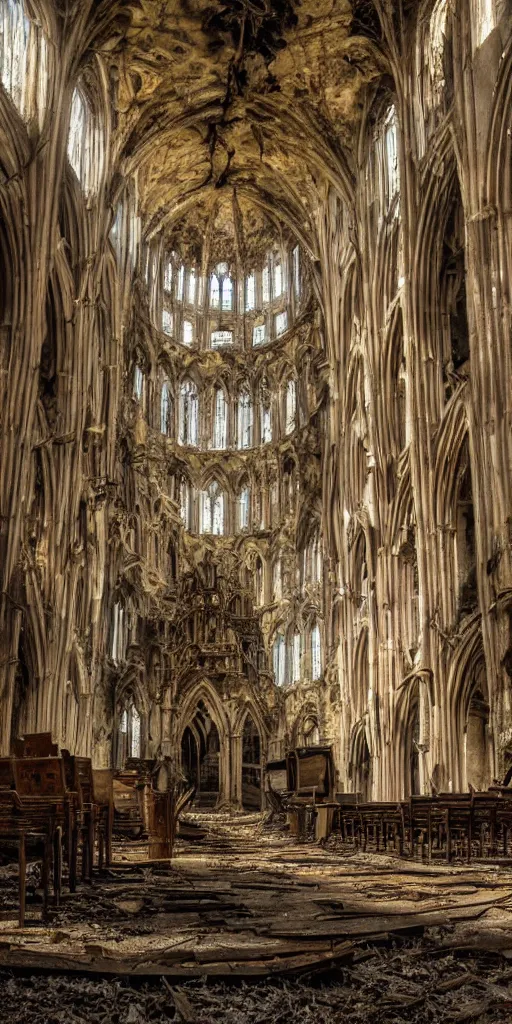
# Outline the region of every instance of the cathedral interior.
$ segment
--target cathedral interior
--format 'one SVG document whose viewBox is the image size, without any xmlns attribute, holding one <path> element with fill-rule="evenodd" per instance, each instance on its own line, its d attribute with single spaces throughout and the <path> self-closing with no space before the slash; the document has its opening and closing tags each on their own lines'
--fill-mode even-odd
<svg viewBox="0 0 512 1024">
<path fill-rule="evenodd" d="M 447 1021 L 511 1022 L 512 917 L 512 193 L 512 0 L 0 0 L 0 985 L 9 1024 L 144 1024 L 148 1020 L 384 1024 Z M 184 878 L 213 908 L 185 907 Z M 249 994 L 222 985 L 229 974 L 252 986 Z M 174 940 L 189 959 L 164 958 Z M 216 956 L 202 949 L 208 931 Z"/>
</svg>

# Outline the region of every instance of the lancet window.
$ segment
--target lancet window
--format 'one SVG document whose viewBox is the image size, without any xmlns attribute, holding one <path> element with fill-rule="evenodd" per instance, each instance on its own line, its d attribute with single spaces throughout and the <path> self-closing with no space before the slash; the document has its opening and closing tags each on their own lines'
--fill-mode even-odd
<svg viewBox="0 0 512 1024">
<path fill-rule="evenodd" d="M 275 683 L 279 686 L 283 686 L 285 682 L 286 658 L 286 649 L 285 638 L 283 634 L 278 633 L 275 638 L 273 648 L 273 670 Z"/>
<path fill-rule="evenodd" d="M 186 445 L 197 446 L 198 440 L 198 398 L 197 389 L 194 383 L 190 381 L 184 381 L 181 386 L 180 393 L 180 408 L 179 439 L 181 444 Z"/>
<path fill-rule="evenodd" d="M 287 435 L 291 433 L 295 430 L 296 420 L 296 384 L 295 379 L 291 378 L 286 385 L 285 398 L 285 434 Z"/>
<path fill-rule="evenodd" d="M 250 496 L 250 488 L 245 484 L 240 491 L 238 501 L 238 508 L 239 530 L 242 531 L 249 529 Z"/>
<path fill-rule="evenodd" d="M 214 480 L 210 485 L 207 490 L 202 493 L 201 512 L 201 532 L 216 535 L 222 535 L 224 532 L 224 495 L 218 483 Z"/>
<path fill-rule="evenodd" d="M 240 393 L 238 401 L 238 446 L 241 450 L 252 446 L 252 437 L 253 417 L 251 396 L 247 390 Z"/>
<path fill-rule="evenodd" d="M 319 625 L 316 623 L 312 628 L 310 637 L 311 649 L 311 666 L 312 680 L 314 681 L 320 679 L 322 674 L 322 660 L 321 637 Z"/>
<path fill-rule="evenodd" d="M 103 172 L 104 160 L 104 142 L 100 126 L 82 89 L 77 86 L 72 97 L 67 147 L 68 159 L 86 195 L 97 192 Z"/>
<path fill-rule="evenodd" d="M 222 387 L 217 387 L 214 393 L 213 441 L 213 449 L 225 449 L 227 445 L 227 405 L 225 395 Z"/>
<path fill-rule="evenodd" d="M 299 631 L 295 631 L 292 637 L 291 648 L 291 682 L 295 683 L 300 681 L 301 673 L 301 635 Z"/>
</svg>

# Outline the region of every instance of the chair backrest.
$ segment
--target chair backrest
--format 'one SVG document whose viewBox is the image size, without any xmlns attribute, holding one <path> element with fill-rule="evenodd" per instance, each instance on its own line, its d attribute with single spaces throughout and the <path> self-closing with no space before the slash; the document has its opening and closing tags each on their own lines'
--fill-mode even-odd
<svg viewBox="0 0 512 1024">
<path fill-rule="evenodd" d="M 0 790 L 13 790 L 15 786 L 13 759 L 9 757 L 0 758 Z"/>
<path fill-rule="evenodd" d="M 58 757 L 59 753 L 59 749 L 57 744 L 53 743 L 51 732 L 41 733 L 27 734 L 23 737 L 19 738 L 14 741 L 14 753 L 16 757 L 27 758 Z"/>
<path fill-rule="evenodd" d="M 100 806 L 109 806 L 113 801 L 113 785 L 114 769 L 96 769 L 92 768 L 93 792 L 93 796 L 94 802 Z"/>
<path fill-rule="evenodd" d="M 64 764 L 61 758 L 36 758 L 14 759 L 15 787 L 20 796 L 65 796 L 66 790 Z"/>
</svg>

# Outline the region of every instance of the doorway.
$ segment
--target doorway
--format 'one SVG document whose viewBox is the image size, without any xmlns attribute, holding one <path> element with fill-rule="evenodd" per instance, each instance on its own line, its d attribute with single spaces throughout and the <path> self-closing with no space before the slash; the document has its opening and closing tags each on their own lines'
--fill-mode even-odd
<svg viewBox="0 0 512 1024">
<path fill-rule="evenodd" d="M 251 716 L 247 714 L 245 721 L 242 739 L 242 804 L 245 811 L 257 811 L 261 810 L 262 792 L 261 745 L 259 732 Z"/>
<path fill-rule="evenodd" d="M 182 768 L 190 785 L 194 785 L 196 789 L 195 805 L 205 807 L 214 807 L 218 802 L 220 787 L 220 743 L 218 729 L 203 701 L 199 701 L 190 724 L 184 729 L 181 745 Z"/>
</svg>

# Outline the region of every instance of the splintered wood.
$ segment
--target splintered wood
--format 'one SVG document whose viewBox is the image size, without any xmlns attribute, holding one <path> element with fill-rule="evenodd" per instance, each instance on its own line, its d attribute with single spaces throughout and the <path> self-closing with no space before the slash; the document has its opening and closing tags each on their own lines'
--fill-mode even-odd
<svg viewBox="0 0 512 1024">
<path fill-rule="evenodd" d="M 97 881 L 63 897 L 62 906 L 53 913 L 50 928 L 29 923 L 38 894 L 37 876 L 28 885 L 27 928 L 17 928 L 9 904 L 14 899 L 7 874 L 2 878 L 2 920 L 0 924 L 0 983 L 13 968 L 22 978 L 35 972 L 58 979 L 67 996 L 83 991 L 87 1006 L 100 975 L 107 1005 L 114 985 L 121 994 L 138 985 L 130 1004 L 140 1007 L 129 1019 L 138 1024 L 149 1006 L 158 1006 L 158 1013 L 148 1019 L 213 1020 L 216 1012 L 234 1014 L 225 1020 L 257 1022 L 257 1004 L 281 1020 L 312 1020 L 315 1005 L 326 1021 L 413 1021 L 448 1020 L 509 1021 L 512 1003 L 507 955 L 512 956 L 512 870 L 398 864 L 385 857 L 362 855 L 346 856 L 308 844 L 294 844 L 286 832 L 263 826 L 255 817 L 236 819 L 214 814 L 199 816 L 208 829 L 206 842 L 189 846 L 181 842 L 173 863 L 140 861 L 141 844 L 123 845 L 113 866 Z M 265 986 L 260 999 L 247 995 L 247 1004 L 221 986 L 228 979 Z M 9 992 L 16 993 L 26 982 L 10 979 Z M 294 1018 L 286 1002 L 296 1008 L 296 999 L 302 1008 Z M 336 1006 L 345 1006 L 344 1017 L 334 1016 Z M 44 997 L 51 1002 L 52 981 Z M 48 1020 L 29 1016 L 23 1021 Z"/>
</svg>

